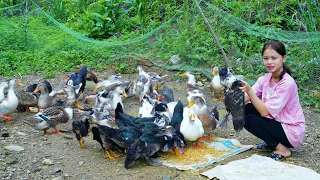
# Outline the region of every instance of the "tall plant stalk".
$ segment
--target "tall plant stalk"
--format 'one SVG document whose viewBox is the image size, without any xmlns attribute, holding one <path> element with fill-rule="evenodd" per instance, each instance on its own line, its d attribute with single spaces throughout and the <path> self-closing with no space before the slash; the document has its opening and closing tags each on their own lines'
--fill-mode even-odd
<svg viewBox="0 0 320 180">
<path fill-rule="evenodd" d="M 204 20 L 204 22 L 209 30 L 213 37 L 215 42 L 219 48 L 225 60 L 226 65 L 229 66 L 229 61 L 227 56 L 222 46 L 221 45 L 221 44 L 212 27 L 205 16 L 200 7 L 199 2 L 198 4 L 197 0 L 194 0 L 195 3 L 197 8 L 201 15 Z"/>
</svg>

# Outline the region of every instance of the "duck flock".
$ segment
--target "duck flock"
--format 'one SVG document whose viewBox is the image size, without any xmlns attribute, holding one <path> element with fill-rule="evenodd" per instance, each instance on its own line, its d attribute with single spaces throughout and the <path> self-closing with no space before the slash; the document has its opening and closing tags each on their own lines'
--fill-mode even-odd
<svg viewBox="0 0 320 180">
<path fill-rule="evenodd" d="M 14 121 L 10 115 L 14 111 L 25 112 L 36 111 L 35 115 L 26 118 L 24 122 L 36 129 L 42 131 L 46 134 L 52 134 L 51 128 L 57 133 L 63 135 L 57 127 L 58 124 L 72 121 L 72 129 L 81 148 L 85 148 L 84 137 L 91 133 L 93 134 L 93 139 L 99 143 L 104 151 L 107 158 L 115 159 L 125 152 L 126 156 L 124 165 L 127 169 L 138 159 L 144 159 L 148 165 L 155 166 L 162 165 L 156 160 L 157 152 L 171 151 L 176 155 L 183 155 L 188 142 L 196 142 L 193 148 L 200 148 L 199 140 L 212 141 L 213 130 L 217 127 L 226 127 L 229 113 L 231 113 L 235 131 L 239 132 L 244 126 L 244 95 L 239 89 L 242 82 L 234 77 L 228 68 L 224 67 L 219 70 L 218 67 L 213 68 L 213 77 L 209 87 L 212 93 L 212 100 L 217 101 L 216 96 L 220 94 L 220 99 L 224 100 L 228 114 L 219 122 L 219 114 L 216 105 L 211 110 L 207 105 L 203 91 L 197 87 L 195 76 L 190 72 L 185 72 L 180 76 L 187 76 L 186 97 L 188 104 L 184 106 L 181 99 L 175 100 L 173 91 L 165 85 L 164 78 L 153 72 L 145 72 L 141 66 L 137 67 L 139 74 L 134 81 L 123 80 L 120 74 L 112 75 L 106 80 L 99 80 L 95 74 L 88 72 L 87 66 L 82 66 L 79 71 L 63 78 L 57 87 L 53 88 L 47 80 L 43 79 L 38 83 L 30 85 L 24 90 L 17 92 L 14 85 L 24 86 L 18 79 L 13 79 L 8 82 L 0 82 L 0 115 L 9 125 Z M 137 117 L 125 113 L 123 103 L 128 95 L 136 97 L 140 104 Z M 86 81 L 95 81 L 95 86 L 93 90 L 86 89 Z M 79 115 L 77 119 L 73 118 L 75 113 Z"/>
</svg>

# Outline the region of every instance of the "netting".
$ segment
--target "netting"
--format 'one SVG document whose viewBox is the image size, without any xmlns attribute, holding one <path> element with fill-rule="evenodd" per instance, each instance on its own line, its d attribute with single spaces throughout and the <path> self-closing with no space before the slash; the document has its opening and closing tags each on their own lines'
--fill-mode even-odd
<svg viewBox="0 0 320 180">
<path fill-rule="evenodd" d="M 76 65 L 86 64 L 95 69 L 100 70 L 111 68 L 108 63 L 112 60 L 121 65 L 119 71 L 127 71 L 128 65 L 135 66 L 143 60 L 151 61 L 151 66 L 156 66 L 170 70 L 185 70 L 198 71 L 211 78 L 211 68 L 216 65 L 221 66 L 226 64 L 220 50 L 215 44 L 200 15 L 193 3 L 185 1 L 173 11 L 171 15 L 167 15 L 157 26 L 152 26 L 143 31 L 138 29 L 133 33 L 117 37 L 112 36 L 104 40 L 91 38 L 79 27 L 76 31 L 68 26 L 68 21 L 61 22 L 50 13 L 49 8 L 43 9 L 51 3 L 24 1 L 8 8 L 5 4 L 0 4 L 1 19 L 0 23 L 1 29 L 0 35 L 2 37 L 0 48 L 1 52 L 0 59 L 2 63 L 0 70 L 0 75 L 9 76 L 19 72 L 25 74 L 36 71 L 45 73 L 48 68 L 57 71 L 71 71 Z M 258 74 L 263 73 L 264 69 L 262 65 L 260 51 L 264 43 L 270 40 L 279 40 L 284 42 L 288 50 L 288 63 L 296 74 L 304 76 L 299 78 L 300 82 L 315 81 L 319 82 L 320 70 L 319 56 L 320 52 L 320 32 L 290 31 L 283 30 L 278 27 L 262 26 L 254 24 L 233 15 L 212 3 L 201 1 L 201 7 L 220 40 L 230 62 L 229 66 L 237 73 L 245 74 L 249 78 L 256 78 Z M 174 65 L 169 59 L 174 55 L 179 55 L 180 61 Z M 45 61 L 56 61 L 55 65 L 50 62 L 47 67 Z M 14 53 L 6 51 L 9 46 Z M 68 58 L 68 62 L 58 60 Z"/>
</svg>

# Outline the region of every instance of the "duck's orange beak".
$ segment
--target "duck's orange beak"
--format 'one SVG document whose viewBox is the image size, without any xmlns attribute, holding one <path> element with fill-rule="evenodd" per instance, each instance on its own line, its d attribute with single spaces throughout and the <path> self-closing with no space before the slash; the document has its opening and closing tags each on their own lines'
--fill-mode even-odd
<svg viewBox="0 0 320 180">
<path fill-rule="evenodd" d="M 36 93 L 40 91 L 41 89 L 42 88 L 38 87 L 32 92 L 35 93 Z"/>
<path fill-rule="evenodd" d="M 188 105 L 188 108 L 192 107 L 192 106 L 196 103 L 192 100 L 191 99 Z"/>
<path fill-rule="evenodd" d="M 185 73 L 181 73 L 183 74 L 181 74 L 179 75 L 183 77 L 187 75 Z"/>
<path fill-rule="evenodd" d="M 23 87 L 25 85 L 20 81 L 17 82 L 18 85 Z"/>
<path fill-rule="evenodd" d="M 212 74 L 215 75 L 216 75 L 217 71 L 216 69 L 213 69 Z"/>
<path fill-rule="evenodd" d="M 127 97 L 127 94 L 124 90 L 122 94 L 124 97 Z"/>
<path fill-rule="evenodd" d="M 97 92 L 98 90 L 98 88 L 96 86 L 93 90 L 93 92 Z"/>
<path fill-rule="evenodd" d="M 82 110 L 84 110 L 84 108 L 80 103 L 76 103 L 76 107 L 77 107 Z"/>
</svg>

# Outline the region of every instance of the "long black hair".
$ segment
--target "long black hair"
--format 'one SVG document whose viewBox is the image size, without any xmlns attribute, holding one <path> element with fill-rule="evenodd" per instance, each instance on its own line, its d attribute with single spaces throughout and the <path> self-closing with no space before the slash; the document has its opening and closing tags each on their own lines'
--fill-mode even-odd
<svg viewBox="0 0 320 180">
<path fill-rule="evenodd" d="M 271 48 L 281 55 L 283 56 L 286 55 L 286 51 L 285 47 L 283 43 L 279 41 L 273 41 L 266 43 L 263 48 L 262 51 L 262 56 L 264 52 L 264 51 L 269 48 Z M 283 70 L 280 75 L 280 79 L 282 79 L 284 74 L 287 73 L 291 76 L 292 76 L 292 73 L 290 67 L 285 63 L 283 63 Z"/>
</svg>

